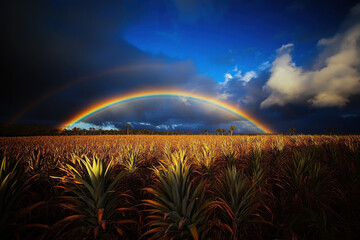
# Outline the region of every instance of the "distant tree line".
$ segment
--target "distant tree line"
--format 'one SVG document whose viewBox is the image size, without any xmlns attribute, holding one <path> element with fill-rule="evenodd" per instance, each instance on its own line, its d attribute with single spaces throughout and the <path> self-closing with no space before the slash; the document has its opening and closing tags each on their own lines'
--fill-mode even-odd
<svg viewBox="0 0 360 240">
<path fill-rule="evenodd" d="M 125 126 L 126 130 L 120 130 L 122 129 L 114 130 L 116 129 L 107 130 L 91 128 L 87 129 L 73 128 L 69 130 L 68 129 L 61 131 L 60 135 L 130 135 L 128 134 L 135 135 L 200 135 L 204 134 L 206 135 L 211 134 L 207 129 L 202 132 L 197 131 L 195 132 L 191 132 L 191 130 L 183 131 L 179 130 L 175 131 L 165 130 L 159 130 L 137 129 L 132 129 L 130 125 L 126 124 Z M 236 129 L 236 127 L 234 126 L 230 126 L 230 128 L 228 132 L 224 129 L 217 128 L 216 132 L 218 132 L 218 135 L 226 135 L 226 133 L 230 134 L 228 135 L 233 135 L 233 133 Z"/>
<path fill-rule="evenodd" d="M 192 132 L 189 130 L 184 131 L 180 130 L 159 130 L 137 129 L 132 129 L 130 125 L 128 124 L 125 125 L 125 130 L 120 129 L 108 130 L 91 128 L 87 129 L 74 128 L 69 130 L 62 130 L 52 127 L 40 125 L 30 124 L 16 124 L 11 125 L 7 124 L 0 124 L 0 136 L 40 136 L 45 135 L 49 136 L 60 135 L 127 135 L 131 134 L 138 135 L 201 135 L 208 135 L 212 134 L 221 135 L 233 135 L 236 129 L 236 126 L 230 126 L 228 130 L 222 128 L 218 128 L 213 132 L 211 132 L 207 129 L 201 132 L 200 131 Z M 302 134 L 299 132 L 294 128 L 290 128 L 286 131 L 289 135 Z M 334 135 L 335 133 L 334 128 L 330 128 L 322 134 Z M 247 133 L 245 135 L 254 135 Z M 245 133 L 236 133 L 239 134 L 245 134 Z M 342 134 L 340 133 L 336 133 L 337 134 Z"/>
<path fill-rule="evenodd" d="M 125 130 L 119 129 L 118 130 L 114 129 L 107 130 L 99 128 L 97 129 L 95 128 L 83 129 L 75 127 L 71 129 L 62 130 L 55 128 L 47 126 L 35 125 L 31 124 L 25 125 L 14 125 L 0 124 L 0 136 L 30 136 L 53 135 L 131 135 L 129 134 L 136 135 L 204 135 L 214 134 L 221 135 L 233 135 L 234 131 L 236 130 L 236 126 L 231 126 L 227 132 L 225 129 L 218 128 L 215 133 L 211 133 L 207 129 L 202 132 L 199 131 L 193 132 L 190 130 L 185 131 L 179 130 L 172 131 L 168 130 L 159 130 L 137 129 L 132 129 L 130 125 L 128 124 L 125 125 Z"/>
</svg>

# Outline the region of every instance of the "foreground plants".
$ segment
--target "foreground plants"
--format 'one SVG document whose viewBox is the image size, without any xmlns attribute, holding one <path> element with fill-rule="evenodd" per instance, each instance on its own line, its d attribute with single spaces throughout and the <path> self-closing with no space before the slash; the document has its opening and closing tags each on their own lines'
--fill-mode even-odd
<svg viewBox="0 0 360 240">
<path fill-rule="evenodd" d="M 1 239 L 195 239 L 358 239 L 360 226 L 360 136 L 296 135 L 208 136 L 76 136 L 0 138 L 0 223 Z"/>
<path fill-rule="evenodd" d="M 308 150 L 295 152 L 293 158 L 287 162 L 283 170 L 283 176 L 277 185 L 282 189 L 281 201 L 282 210 L 285 223 L 286 229 L 292 235 L 301 238 L 309 238 L 312 236 L 316 236 L 320 238 L 329 238 L 337 229 L 333 227 L 331 229 L 328 225 L 332 217 L 339 218 L 333 208 L 336 200 L 339 196 L 338 188 L 336 190 L 336 183 L 332 177 L 332 173 L 323 167 L 319 161 L 318 148 L 309 148 Z"/>
<path fill-rule="evenodd" d="M 207 228 L 206 224 L 208 217 L 206 211 L 209 204 L 204 198 L 204 185 L 201 183 L 194 187 L 190 179 L 191 167 L 188 162 L 185 151 L 180 151 L 172 154 L 165 167 L 163 164 L 161 169 L 154 168 L 154 171 L 159 181 L 153 188 L 147 188 L 146 190 L 154 195 L 155 200 L 145 200 L 145 205 L 149 207 L 146 211 L 150 212 L 148 217 L 149 221 L 147 225 L 151 228 L 143 235 L 152 239 L 205 239 Z"/>
<path fill-rule="evenodd" d="M 3 154 L 0 159 L 1 160 L 0 165 L 0 235 L 2 239 L 10 239 L 21 238 L 21 234 L 26 230 L 27 232 L 27 236 L 22 236 L 23 239 L 31 239 L 33 230 L 36 229 L 46 229 L 49 227 L 44 224 L 40 224 L 30 223 L 31 219 L 27 219 L 27 217 L 31 212 L 35 208 L 43 203 L 40 202 L 29 204 L 29 199 L 25 199 L 30 196 L 25 190 L 28 186 L 28 182 L 24 180 L 24 172 L 21 170 L 20 165 L 21 160 L 18 156 L 15 158 L 9 158 Z"/>
<path fill-rule="evenodd" d="M 126 210 L 118 207 L 120 199 L 120 195 L 115 192 L 119 180 L 123 177 L 123 173 L 117 174 L 114 173 L 113 162 L 98 158 L 96 155 L 90 159 L 85 155 L 81 158 L 74 154 L 71 161 L 67 161 L 61 169 L 66 175 L 60 179 L 62 184 L 58 186 L 65 190 L 66 195 L 60 197 L 63 201 L 62 207 L 69 210 L 74 213 L 55 224 L 54 228 L 64 229 L 68 224 L 72 224 L 72 228 L 61 235 L 56 234 L 54 238 L 65 238 L 63 237 L 77 238 L 79 234 L 88 237 L 92 235 L 94 239 L 105 237 L 111 237 L 115 228 L 120 235 L 124 235 L 124 224 L 133 222 L 135 221 L 119 219 L 119 211 Z"/>
<path fill-rule="evenodd" d="M 218 185 L 216 192 L 218 196 L 212 204 L 218 216 L 217 225 L 222 232 L 223 230 L 223 237 L 217 236 L 218 239 L 230 239 L 235 240 L 245 238 L 244 234 L 257 224 L 268 223 L 261 216 L 260 204 L 256 198 L 257 191 L 255 185 L 250 182 L 247 178 L 237 171 L 234 166 L 227 169 L 223 177 L 217 179 Z"/>
<path fill-rule="evenodd" d="M 20 199 L 24 193 L 23 187 L 24 187 L 19 169 L 19 160 L 15 159 L 9 159 L 5 156 L 1 157 L 0 174 L 0 235 L 9 238 L 14 232 L 14 226 L 16 226 L 16 212 Z"/>
</svg>

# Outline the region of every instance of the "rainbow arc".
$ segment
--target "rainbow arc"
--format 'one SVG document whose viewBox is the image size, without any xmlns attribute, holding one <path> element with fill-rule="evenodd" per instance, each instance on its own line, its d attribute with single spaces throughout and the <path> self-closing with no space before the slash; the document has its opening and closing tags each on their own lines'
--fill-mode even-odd
<svg viewBox="0 0 360 240">
<path fill-rule="evenodd" d="M 99 112 L 116 105 L 123 103 L 142 99 L 158 97 L 183 97 L 200 101 L 219 107 L 238 116 L 239 117 L 245 119 L 253 124 L 263 132 L 266 133 L 272 133 L 272 130 L 256 119 L 248 114 L 243 110 L 237 108 L 223 101 L 216 99 L 200 94 L 176 90 L 147 90 L 145 91 L 138 91 L 114 97 L 101 101 L 96 104 L 89 107 L 74 116 L 68 121 L 60 127 L 62 130 L 74 127 L 74 125 L 87 118 Z"/>
</svg>

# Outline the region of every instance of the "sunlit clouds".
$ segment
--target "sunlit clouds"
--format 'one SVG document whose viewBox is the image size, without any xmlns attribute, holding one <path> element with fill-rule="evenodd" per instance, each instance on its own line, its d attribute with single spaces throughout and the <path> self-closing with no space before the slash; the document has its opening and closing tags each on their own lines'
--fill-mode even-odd
<svg viewBox="0 0 360 240">
<path fill-rule="evenodd" d="M 348 103 L 350 97 L 360 93 L 360 32 L 360 24 L 356 23 L 342 33 L 337 34 L 331 38 L 319 40 L 318 45 L 323 48 L 323 52 L 333 52 L 324 59 L 319 59 L 318 65 L 311 70 L 307 70 L 298 65 L 292 60 L 291 51 L 294 45 L 290 43 L 283 46 L 277 50 L 278 55 L 272 64 L 271 75 L 263 89 L 271 94 L 260 104 L 263 108 L 275 105 L 283 106 L 289 103 L 306 104 L 315 107 L 343 107 Z"/>
</svg>

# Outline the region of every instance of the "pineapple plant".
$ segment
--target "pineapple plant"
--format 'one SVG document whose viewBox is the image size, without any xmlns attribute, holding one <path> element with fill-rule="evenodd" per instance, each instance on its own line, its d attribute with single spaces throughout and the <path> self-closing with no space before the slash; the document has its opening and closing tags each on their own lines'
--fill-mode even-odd
<svg viewBox="0 0 360 240">
<path fill-rule="evenodd" d="M 257 191 L 254 185 L 247 178 L 237 171 L 235 167 L 233 166 L 227 168 L 223 177 L 219 177 L 217 180 L 218 184 L 217 183 L 216 193 L 217 197 L 215 201 L 212 202 L 212 206 L 217 216 L 217 225 L 224 234 L 222 235 L 223 239 L 230 239 L 235 240 L 244 238 L 246 232 L 257 223 L 263 223 L 267 222 L 261 217 L 260 203 L 256 199 L 256 195 Z"/>
<path fill-rule="evenodd" d="M 151 199 L 144 200 L 144 205 L 149 208 L 145 211 L 149 212 L 147 227 L 151 228 L 143 234 L 150 239 L 205 239 L 207 228 L 206 224 L 208 217 L 206 213 L 209 203 L 204 197 L 204 184 L 200 183 L 194 188 L 190 178 L 191 167 L 188 163 L 185 151 L 181 150 L 171 154 L 171 158 L 167 160 L 167 164 L 163 164 L 160 169 L 154 167 L 154 171 L 159 181 L 158 184 L 151 188 L 145 189 L 155 197 Z"/>
<path fill-rule="evenodd" d="M 87 237 L 93 236 L 94 240 L 102 236 L 110 235 L 107 231 L 109 227 L 115 228 L 122 236 L 125 232 L 123 228 L 124 224 L 133 223 L 133 220 L 121 219 L 119 212 L 127 210 L 118 206 L 120 199 L 119 194 L 115 193 L 116 187 L 118 183 L 123 176 L 123 173 L 115 174 L 112 161 L 107 161 L 103 159 L 99 158 L 95 155 L 90 159 L 85 155 L 81 158 L 73 154 L 73 159 L 66 162 L 61 168 L 65 175 L 64 177 L 54 177 L 62 180 L 60 187 L 66 192 L 61 198 L 63 203 L 61 205 L 64 209 L 69 210 L 72 214 L 56 223 L 53 228 L 61 227 L 62 230 L 69 224 L 73 224 L 73 228 L 64 233 L 60 231 L 52 238 L 74 237 L 77 233 Z"/>
</svg>

